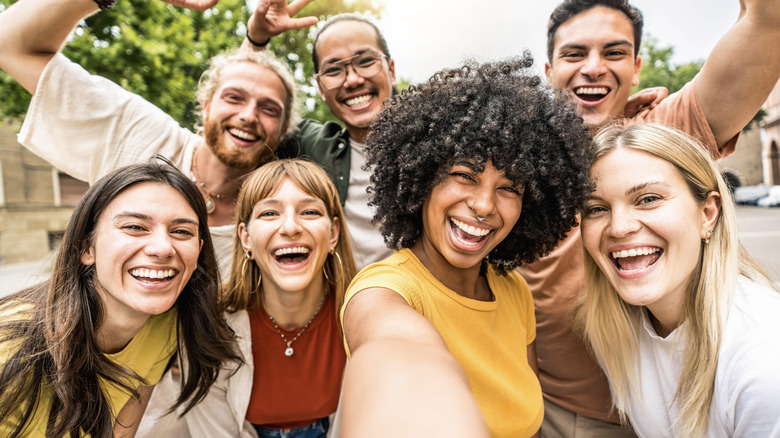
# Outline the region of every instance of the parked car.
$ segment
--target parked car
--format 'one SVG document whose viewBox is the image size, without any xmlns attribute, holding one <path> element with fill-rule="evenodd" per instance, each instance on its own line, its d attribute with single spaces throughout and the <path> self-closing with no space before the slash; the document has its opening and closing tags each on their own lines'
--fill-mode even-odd
<svg viewBox="0 0 780 438">
<path fill-rule="evenodd" d="M 757 205 L 763 207 L 771 207 L 780 206 L 780 185 L 770 186 L 767 196 L 763 197 L 757 201 Z"/>
<path fill-rule="evenodd" d="M 759 200 L 765 197 L 769 194 L 770 187 L 761 185 L 759 186 L 748 186 L 738 187 L 734 189 L 734 197 L 737 204 L 744 205 L 756 205 Z"/>
</svg>

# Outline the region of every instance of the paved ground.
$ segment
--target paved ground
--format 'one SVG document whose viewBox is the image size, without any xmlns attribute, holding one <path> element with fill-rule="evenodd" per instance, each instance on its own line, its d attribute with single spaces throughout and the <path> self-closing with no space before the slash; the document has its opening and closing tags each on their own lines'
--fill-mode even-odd
<svg viewBox="0 0 780 438">
<path fill-rule="evenodd" d="M 743 245 L 752 256 L 764 266 L 774 281 L 780 286 L 780 208 L 740 207 L 737 209 L 740 234 L 740 239 Z M 47 260 L 32 262 L 7 265 L 0 265 L 0 296 L 4 296 L 25 287 L 42 281 L 48 276 L 47 271 L 52 262 Z"/>
</svg>

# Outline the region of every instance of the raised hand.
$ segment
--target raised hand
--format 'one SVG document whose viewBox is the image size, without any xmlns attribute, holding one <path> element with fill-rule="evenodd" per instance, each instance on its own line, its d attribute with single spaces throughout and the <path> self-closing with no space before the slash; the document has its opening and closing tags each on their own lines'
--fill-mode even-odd
<svg viewBox="0 0 780 438">
<path fill-rule="evenodd" d="M 289 30 L 298 29 L 315 25 L 318 21 L 317 17 L 292 18 L 296 15 L 306 6 L 314 0 L 295 0 L 288 4 L 286 0 L 259 0 L 257 7 L 247 23 L 248 33 L 251 39 L 258 42 L 265 42 L 270 38 Z M 209 1 L 207 0 L 171 0 L 174 1 Z"/>
<path fill-rule="evenodd" d="M 654 108 L 664 99 L 668 96 L 669 90 L 664 87 L 654 87 L 650 88 L 644 89 L 630 96 L 624 110 L 624 116 L 629 117 L 633 117 L 643 112 L 646 112 Z"/>
</svg>

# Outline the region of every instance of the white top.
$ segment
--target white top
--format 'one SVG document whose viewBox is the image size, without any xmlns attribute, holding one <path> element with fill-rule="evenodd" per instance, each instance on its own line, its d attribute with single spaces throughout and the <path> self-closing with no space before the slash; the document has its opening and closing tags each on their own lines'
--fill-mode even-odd
<svg viewBox="0 0 780 438">
<path fill-rule="evenodd" d="M 349 184 L 344 210 L 357 269 L 361 269 L 367 265 L 384 259 L 392 255 L 395 251 L 387 247 L 377 225 L 371 223 L 375 212 L 374 208 L 368 207 L 369 197 L 367 190 L 370 184 L 370 172 L 363 169 L 366 162 L 366 145 L 350 140 L 351 153 L 350 160 Z"/>
<path fill-rule="evenodd" d="M 732 299 L 720 349 L 707 437 L 780 437 L 780 294 L 755 283 L 744 277 L 740 277 L 737 290 Z M 672 423 L 678 412 L 677 404 L 671 404 L 679 382 L 682 365 L 682 349 L 686 326 L 682 326 L 665 338 L 658 337 L 645 313 L 639 332 L 640 361 L 637 365 L 642 397 L 631 397 L 624 409 L 638 435 L 642 437 L 673 437 Z"/>
<path fill-rule="evenodd" d="M 192 180 L 191 166 L 194 149 L 203 142 L 201 137 L 182 127 L 171 117 L 149 102 L 102 77 L 91 75 L 79 65 L 72 62 L 61 54 L 56 54 L 47 65 L 42 73 L 18 138 L 19 142 L 63 172 L 91 184 L 114 169 L 130 164 L 147 162 L 154 154 L 161 154 L 167 158 Z M 236 228 L 232 225 L 210 227 L 220 271 L 224 275 L 228 274 L 232 261 L 233 240 Z"/>
</svg>

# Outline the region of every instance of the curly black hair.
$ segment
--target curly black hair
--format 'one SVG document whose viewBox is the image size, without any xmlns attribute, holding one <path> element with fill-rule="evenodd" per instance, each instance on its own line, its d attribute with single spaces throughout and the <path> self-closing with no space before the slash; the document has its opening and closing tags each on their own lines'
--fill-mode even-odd
<svg viewBox="0 0 780 438">
<path fill-rule="evenodd" d="M 367 168 L 372 168 L 370 205 L 376 207 L 374 221 L 379 222 L 386 244 L 396 249 L 412 246 L 422 230 L 422 207 L 434 187 L 446 177 L 453 161 L 468 160 L 474 162 L 474 172 L 481 172 L 488 161 L 515 183 L 524 186 L 522 214 L 509 235 L 489 254 L 488 259 L 500 272 L 505 273 L 522 263 L 529 263 L 550 252 L 578 222 L 578 214 L 586 196 L 592 190 L 589 175 L 591 137 L 573 103 L 564 95 L 546 87 L 532 70 L 533 58 L 526 50 L 522 57 L 481 64 L 467 62 L 462 68 L 442 70 L 421 85 L 411 87 L 389 101 L 372 126 L 367 147 Z"/>
</svg>

